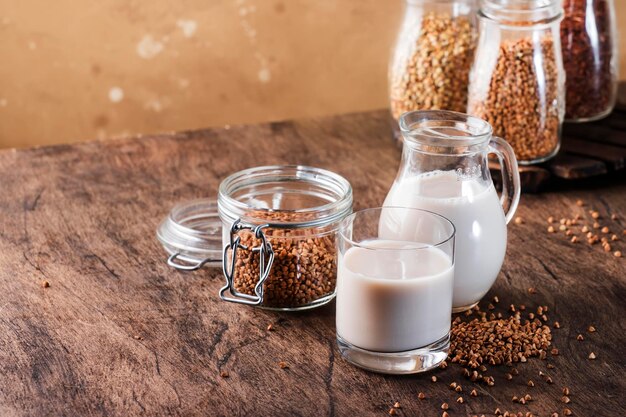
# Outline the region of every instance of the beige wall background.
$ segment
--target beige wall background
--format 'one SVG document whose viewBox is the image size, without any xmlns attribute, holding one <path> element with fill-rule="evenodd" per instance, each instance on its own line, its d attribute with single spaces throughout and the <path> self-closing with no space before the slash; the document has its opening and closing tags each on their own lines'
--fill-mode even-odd
<svg viewBox="0 0 626 417">
<path fill-rule="evenodd" d="M 403 8 L 403 0 L 79 0 L 0 0 L 0 147 L 15 147 L 68 142 L 140 133 L 149 133 L 349 112 L 385 107 L 387 103 L 386 67 Z M 626 52 L 626 0 L 616 0 L 622 37 L 621 49 Z M 622 78 L 626 78 L 626 53 L 621 53 Z"/>
</svg>

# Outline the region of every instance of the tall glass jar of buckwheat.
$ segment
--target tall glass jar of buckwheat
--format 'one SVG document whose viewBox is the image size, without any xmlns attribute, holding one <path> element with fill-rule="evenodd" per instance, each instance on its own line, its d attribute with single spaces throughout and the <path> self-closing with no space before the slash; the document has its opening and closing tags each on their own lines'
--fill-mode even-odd
<svg viewBox="0 0 626 417">
<path fill-rule="evenodd" d="M 476 30 L 476 0 L 406 0 L 404 19 L 394 48 L 389 70 L 390 103 L 392 115 L 397 121 L 404 112 L 418 110 L 448 110 L 466 112 L 468 79 L 477 37 Z"/>
<path fill-rule="evenodd" d="M 563 13 L 560 0 L 481 0 L 479 14 L 479 38 L 470 78 L 468 105 L 468 112 L 491 123 L 495 135 L 502 137 L 512 146 L 520 164 L 532 164 L 544 161 L 554 156 L 559 151 L 561 130 L 565 109 L 565 78 L 562 59 L 559 26 Z"/>
<path fill-rule="evenodd" d="M 561 36 L 564 66 L 566 73 L 566 121 L 581 122 L 597 120 L 611 113 L 615 104 L 617 95 L 618 69 L 619 62 L 615 16 L 613 0 L 564 0 L 563 5 L 565 14 L 561 26 Z"/>
</svg>

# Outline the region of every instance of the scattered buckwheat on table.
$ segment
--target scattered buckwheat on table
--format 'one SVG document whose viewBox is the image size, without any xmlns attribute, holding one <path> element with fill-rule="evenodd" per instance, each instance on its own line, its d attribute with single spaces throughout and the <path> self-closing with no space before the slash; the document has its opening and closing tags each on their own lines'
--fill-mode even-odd
<svg viewBox="0 0 626 417">
<path fill-rule="evenodd" d="M 621 243 L 617 234 L 610 232 L 616 223 L 607 225 L 606 223 L 614 222 L 620 217 L 614 212 L 610 217 L 611 220 L 603 220 L 603 217 L 597 210 L 589 209 L 586 214 L 591 217 L 592 221 L 588 221 L 582 214 L 576 214 L 571 218 L 561 218 L 559 222 L 558 230 L 564 232 L 564 234 L 571 243 L 575 244 L 581 241 L 586 241 L 589 245 L 593 246 L 599 243 L 602 249 L 605 253 L 611 254 L 616 258 L 622 258 L 622 251 L 615 247 Z M 556 229 L 552 225 L 555 220 L 554 216 L 550 216 L 546 219 L 549 225 L 547 229 L 548 233 L 556 233 Z M 581 200 L 576 200 L 576 206 L 581 207 L 587 205 Z"/>
<path fill-rule="evenodd" d="M 522 323 L 521 315 L 518 311 L 511 317 L 499 319 L 483 316 L 484 320 L 476 318 L 468 322 L 462 322 L 458 316 L 454 321 L 451 332 L 450 361 L 474 370 L 480 368 L 481 364 L 500 365 L 526 361 L 529 357 L 538 356 L 550 348 L 552 337 L 550 327 L 537 319 Z M 481 374 L 473 374 L 474 380 L 485 379 Z M 509 341 L 512 336 L 513 343 Z"/>
</svg>

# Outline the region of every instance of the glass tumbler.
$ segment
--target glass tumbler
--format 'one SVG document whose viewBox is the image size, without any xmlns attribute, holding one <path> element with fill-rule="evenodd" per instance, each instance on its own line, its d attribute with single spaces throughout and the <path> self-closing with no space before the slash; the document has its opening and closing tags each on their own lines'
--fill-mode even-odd
<svg viewBox="0 0 626 417">
<path fill-rule="evenodd" d="M 447 356 L 450 340 L 454 270 L 454 250 L 455 228 L 449 220 L 435 213 L 418 209 L 399 207 L 370 208 L 354 213 L 343 220 L 338 236 L 338 271 L 336 305 L 336 322 L 338 346 L 342 356 L 350 363 L 371 371 L 392 374 L 406 374 L 422 372 L 438 366 Z"/>
</svg>

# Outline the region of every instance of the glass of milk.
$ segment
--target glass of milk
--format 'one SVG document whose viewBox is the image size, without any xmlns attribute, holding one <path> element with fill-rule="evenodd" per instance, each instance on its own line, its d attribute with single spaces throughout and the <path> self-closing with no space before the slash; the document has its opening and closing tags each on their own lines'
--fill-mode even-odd
<svg viewBox="0 0 626 417">
<path fill-rule="evenodd" d="M 514 215 L 520 196 L 520 182 L 516 159 L 512 149 L 503 139 L 492 136 L 492 127 L 486 121 L 465 114 L 447 111 L 416 111 L 403 114 L 399 120 L 403 138 L 403 154 L 398 174 L 382 206 L 398 206 L 419 208 L 439 213 L 452 221 L 456 229 L 456 250 L 453 304 L 454 313 L 470 309 L 486 294 L 496 280 L 504 260 L 507 243 L 507 224 Z M 503 188 L 499 197 L 491 179 L 488 163 L 488 154 L 495 154 L 499 160 L 502 172 Z M 406 226 L 397 239 L 420 225 L 407 218 Z"/>
<path fill-rule="evenodd" d="M 421 372 L 437 366 L 447 357 L 451 324 L 454 266 L 455 226 L 443 216 L 428 211 L 401 207 L 370 208 L 357 212 L 345 218 L 338 233 L 338 260 L 336 310 L 336 322 L 338 346 L 343 357 L 353 364 L 372 371 L 394 374 L 404 374 Z"/>
</svg>

